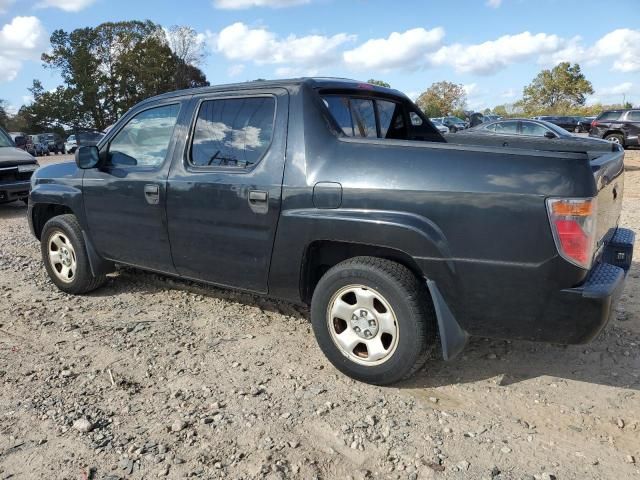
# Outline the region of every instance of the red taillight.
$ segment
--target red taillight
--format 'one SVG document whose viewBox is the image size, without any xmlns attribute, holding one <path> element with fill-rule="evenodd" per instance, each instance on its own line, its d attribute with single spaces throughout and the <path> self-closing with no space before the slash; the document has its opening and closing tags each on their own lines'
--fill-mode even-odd
<svg viewBox="0 0 640 480">
<path fill-rule="evenodd" d="M 568 256 L 582 264 L 588 263 L 589 243 L 589 238 L 582 229 L 580 225 L 574 220 L 556 220 L 555 225 L 562 251 Z"/>
<path fill-rule="evenodd" d="M 598 125 L 598 124 L 597 120 L 593 120 L 591 123 L 591 127 L 594 128 L 592 127 L 597 127 Z"/>
<path fill-rule="evenodd" d="M 583 268 L 590 268 L 596 243 L 596 199 L 590 198 L 586 199 L 547 199 L 547 208 L 554 238 L 558 251 L 563 258 Z"/>
</svg>

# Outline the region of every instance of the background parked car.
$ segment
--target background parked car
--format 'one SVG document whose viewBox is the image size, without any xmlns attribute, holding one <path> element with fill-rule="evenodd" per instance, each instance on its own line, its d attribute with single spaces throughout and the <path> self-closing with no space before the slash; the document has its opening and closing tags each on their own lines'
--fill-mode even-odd
<svg viewBox="0 0 640 480">
<path fill-rule="evenodd" d="M 49 155 L 48 144 L 41 139 L 39 135 L 28 135 L 34 147 L 34 156 Z"/>
<path fill-rule="evenodd" d="M 496 137 L 495 145 L 509 146 L 511 135 L 520 139 L 528 138 L 532 143 L 531 148 L 541 147 L 546 150 L 550 146 L 559 150 L 568 151 L 578 151 L 583 148 L 588 151 L 611 151 L 612 146 L 603 140 L 574 135 L 554 124 L 547 121 L 522 118 L 523 119 L 511 119 L 485 123 L 477 127 L 460 132 L 459 139 L 465 139 L 479 135 Z M 474 143 L 470 141 L 466 143 Z"/>
<path fill-rule="evenodd" d="M 18 148 L 27 152 L 30 154 L 35 156 L 35 152 L 33 144 L 29 136 L 22 132 L 10 132 L 9 135 L 15 144 L 16 148 Z"/>
<path fill-rule="evenodd" d="M 590 133 L 590 137 L 595 137 L 604 139 L 621 145 L 624 147 L 640 145 L 640 109 L 630 109 L 626 110 L 611 110 L 603 112 L 592 122 Z"/>
<path fill-rule="evenodd" d="M 66 152 L 70 153 L 74 153 L 77 147 L 76 135 L 70 135 L 67 139 L 65 143 L 65 148 Z"/>
<path fill-rule="evenodd" d="M 445 117 L 437 117 L 436 120 L 439 120 L 442 124 L 448 128 L 451 133 L 455 133 L 456 132 L 464 129 L 468 127 L 468 124 L 460 118 L 453 116 L 449 116 Z"/>
<path fill-rule="evenodd" d="M 594 116 L 583 117 L 585 116 L 581 117 L 576 117 L 577 119 L 578 124 L 577 129 L 577 133 L 589 133 L 591 128 L 591 126 L 592 122 L 597 118 Z"/>
<path fill-rule="evenodd" d="M 533 118 L 535 119 L 545 121 L 552 123 L 570 132 L 575 132 L 578 126 L 578 122 L 575 117 L 567 116 L 539 116 Z"/>
<path fill-rule="evenodd" d="M 430 119 L 430 120 L 440 133 L 444 134 L 449 133 L 449 128 L 444 125 L 441 120 L 436 118 L 435 118 Z"/>
<path fill-rule="evenodd" d="M 62 154 L 66 153 L 64 141 L 61 136 L 55 133 L 46 133 L 40 135 L 41 140 L 44 138 L 48 146 L 49 153 L 56 153 L 54 154 L 62 153 Z"/>
</svg>

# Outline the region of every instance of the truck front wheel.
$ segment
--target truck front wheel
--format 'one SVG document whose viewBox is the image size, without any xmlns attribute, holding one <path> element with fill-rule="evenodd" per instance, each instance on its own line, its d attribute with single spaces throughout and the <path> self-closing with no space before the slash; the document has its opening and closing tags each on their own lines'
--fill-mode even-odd
<svg viewBox="0 0 640 480">
<path fill-rule="evenodd" d="M 378 385 L 392 384 L 412 375 L 424 365 L 435 342 L 435 317 L 431 300 L 425 285 L 407 268 L 393 261 L 372 257 L 355 257 L 332 267 L 320 280 L 314 292 L 311 307 L 311 321 L 318 344 L 331 363 L 340 371 L 356 380 Z"/>
<path fill-rule="evenodd" d="M 41 235 L 41 251 L 46 270 L 53 283 L 62 291 L 73 294 L 82 294 L 97 289 L 105 283 L 106 275 L 94 276 L 91 269 L 81 228 L 75 216 L 71 214 L 66 214 L 51 218 L 44 226 Z"/>
</svg>

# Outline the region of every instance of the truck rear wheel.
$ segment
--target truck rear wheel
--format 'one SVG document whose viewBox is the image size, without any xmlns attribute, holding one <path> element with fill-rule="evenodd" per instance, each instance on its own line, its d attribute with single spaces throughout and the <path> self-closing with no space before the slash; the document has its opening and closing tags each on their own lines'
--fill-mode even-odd
<svg viewBox="0 0 640 480">
<path fill-rule="evenodd" d="M 51 218 L 43 228 L 41 236 L 41 251 L 46 270 L 53 283 L 62 291 L 72 294 L 81 294 L 89 292 L 98 288 L 106 282 L 106 275 L 94 276 L 91 269 L 81 228 L 75 216 L 70 214 L 66 214 Z"/>
<path fill-rule="evenodd" d="M 356 380 L 378 385 L 387 385 L 411 376 L 424 365 L 435 342 L 435 314 L 426 286 L 407 268 L 395 262 L 373 257 L 355 257 L 332 267 L 320 280 L 313 294 L 311 309 L 311 320 L 316 338 L 322 351 L 337 369 Z"/>
</svg>

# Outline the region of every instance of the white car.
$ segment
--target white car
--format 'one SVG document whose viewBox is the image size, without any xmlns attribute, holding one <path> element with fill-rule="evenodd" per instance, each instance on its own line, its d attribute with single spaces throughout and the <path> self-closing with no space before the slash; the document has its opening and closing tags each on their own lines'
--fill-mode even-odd
<svg viewBox="0 0 640 480">
<path fill-rule="evenodd" d="M 442 123 L 440 119 L 435 118 L 431 118 L 430 120 L 442 135 L 450 132 L 449 128 Z"/>
<path fill-rule="evenodd" d="M 65 143 L 65 151 L 69 153 L 74 153 L 77 148 L 77 143 L 75 135 L 70 135 L 67 139 Z"/>
</svg>

